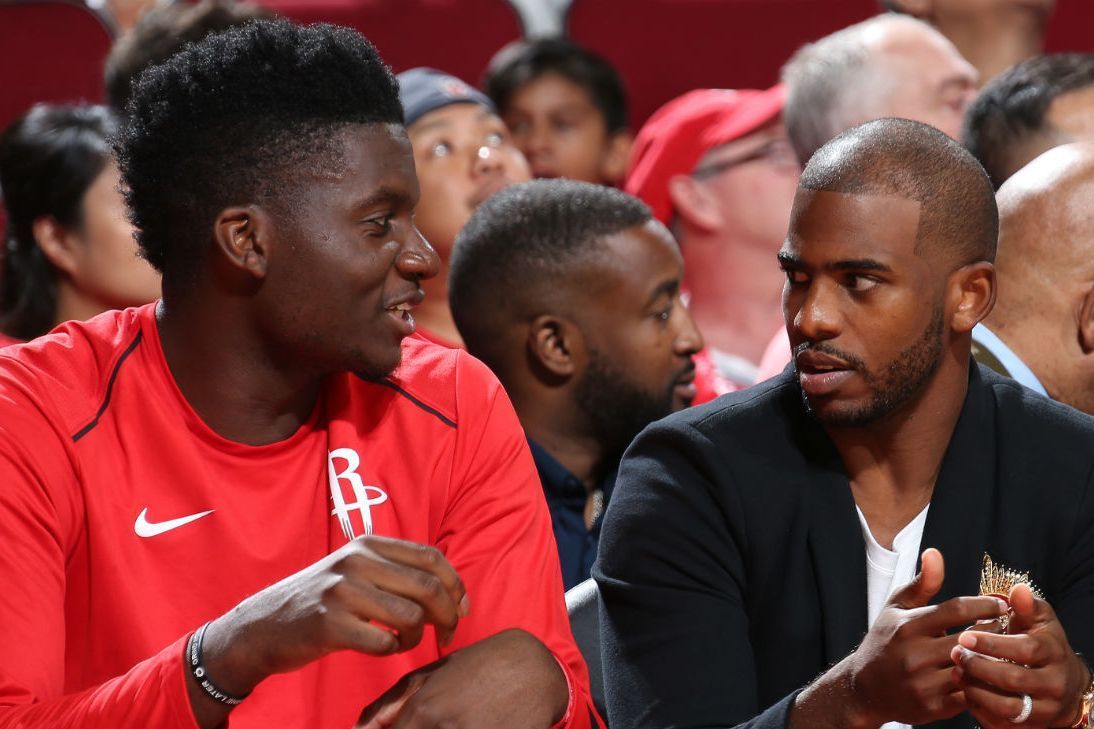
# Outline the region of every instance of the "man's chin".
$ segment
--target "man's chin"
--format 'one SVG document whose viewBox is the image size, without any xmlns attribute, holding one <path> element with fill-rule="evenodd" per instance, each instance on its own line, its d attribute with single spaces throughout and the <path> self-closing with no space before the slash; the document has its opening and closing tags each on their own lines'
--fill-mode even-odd
<svg viewBox="0 0 1094 729">
<path fill-rule="evenodd" d="M 811 397 L 802 392 L 802 398 L 807 414 L 822 425 L 830 427 L 858 427 L 872 423 L 871 415 L 866 407 L 844 402 L 840 402 L 831 397 Z"/>
<path fill-rule="evenodd" d="M 348 369 L 364 379 L 374 381 L 381 380 L 391 375 L 401 364 L 402 352 L 401 348 L 392 356 L 382 358 L 363 356 L 357 357 L 354 365 Z"/>
</svg>

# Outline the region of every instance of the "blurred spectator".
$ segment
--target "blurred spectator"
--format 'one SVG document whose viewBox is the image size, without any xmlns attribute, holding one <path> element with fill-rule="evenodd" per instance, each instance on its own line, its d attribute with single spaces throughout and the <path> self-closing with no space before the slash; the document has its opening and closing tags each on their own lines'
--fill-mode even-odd
<svg viewBox="0 0 1094 729">
<path fill-rule="evenodd" d="M 104 78 L 108 103 L 121 114 L 129 98 L 131 82 L 147 67 L 164 61 L 189 43 L 199 40 L 207 35 L 259 18 L 271 18 L 275 15 L 269 10 L 247 3 L 237 3 L 230 0 L 202 0 L 194 5 L 183 2 L 156 6 L 142 13 L 134 26 L 117 40 L 105 63 Z"/>
<path fill-rule="evenodd" d="M 108 140 L 117 125 L 106 107 L 36 105 L 0 135 L 0 182 L 7 219 L 5 246 L 0 252 L 0 332 L 21 340 L 40 336 L 62 321 L 86 319 L 108 309 L 143 304 L 159 297 L 159 275 L 140 257 L 119 188 L 120 178 Z"/>
<path fill-rule="evenodd" d="M 421 281 L 427 297 L 415 310 L 418 333 L 435 342 L 449 346 L 460 346 L 462 341 L 449 309 L 447 288 L 449 259 L 456 236 L 477 206 L 508 185 L 531 179 L 529 167 L 488 97 L 452 76 L 430 68 L 414 68 L 398 75 L 407 131 L 412 143 L 421 196 L 416 211 L 416 225 L 440 256 L 441 268 L 438 276 Z"/>
<path fill-rule="evenodd" d="M 791 356 L 789 341 L 785 328 L 785 324 L 778 328 L 765 349 L 759 364 L 757 376 L 757 382 L 766 380 L 780 373 L 789 364 Z"/>
<path fill-rule="evenodd" d="M 537 181 L 509 188 L 479 207 L 459 236 L 452 257 L 450 292 L 452 310 L 468 350 L 491 367 L 509 393 L 528 438 L 550 509 L 566 589 L 585 580 L 595 559 L 603 511 L 610 498 L 620 457 L 635 435 L 650 422 L 690 405 L 695 396 L 693 355 L 702 347 L 702 339 L 680 297 L 684 263 L 673 237 L 640 200 L 606 187 L 571 181 Z"/>
<path fill-rule="evenodd" d="M 692 91 L 667 103 L 651 117 L 638 134 L 624 189 L 649 203 L 656 218 L 670 227 L 679 242 L 685 262 L 685 288 L 690 298 L 688 306 L 708 344 L 708 350 L 719 372 L 738 386 L 752 384 L 763 349 L 781 320 L 780 299 L 782 275 L 774 258 L 785 236 L 800 169 L 780 118 L 784 95 L 781 86 L 766 91 L 705 89 Z"/>
<path fill-rule="evenodd" d="M 841 132 L 866 121 L 886 117 L 900 117 L 928 123 L 956 139 L 960 132 L 963 114 L 976 93 L 978 72 L 964 59 L 952 43 L 930 25 L 910 17 L 890 14 L 878 16 L 841 30 L 798 50 L 781 72 L 788 89 L 784 119 L 799 160 L 804 164 L 819 147 Z"/>
<path fill-rule="evenodd" d="M 882 0 L 882 5 L 892 11 L 909 14 L 932 24 L 940 30 L 978 70 L 981 82 L 986 83 L 1011 66 L 1043 52 L 1045 29 L 1055 5 L 1055 0 Z"/>
<path fill-rule="evenodd" d="M 516 42 L 502 49 L 490 63 L 483 86 L 511 131 L 515 142 L 527 158 L 534 177 L 562 177 L 609 185 L 618 184 L 623 177 L 633 139 L 627 124 L 627 104 L 622 82 L 614 68 L 604 59 L 564 39 L 547 38 L 538 40 Z"/>
<path fill-rule="evenodd" d="M 105 6 L 107 11 L 121 31 L 127 31 L 135 25 L 140 17 L 146 14 L 149 10 L 157 5 L 158 0 L 105 0 Z"/>
<path fill-rule="evenodd" d="M 1000 234 L 996 265 L 998 291 L 996 305 L 986 320 L 973 331 L 975 357 L 981 362 L 1035 390 L 1094 415 L 1094 144 L 1068 144 L 1048 151 L 1014 174 L 999 190 Z"/>
<path fill-rule="evenodd" d="M 1074 54 L 1041 55 L 1011 68 L 985 86 L 970 106 L 965 118 L 962 139 L 967 148 L 982 163 L 997 189 L 1015 172 L 1050 148 L 1073 141 L 1094 141 L 1094 54 Z"/>
</svg>

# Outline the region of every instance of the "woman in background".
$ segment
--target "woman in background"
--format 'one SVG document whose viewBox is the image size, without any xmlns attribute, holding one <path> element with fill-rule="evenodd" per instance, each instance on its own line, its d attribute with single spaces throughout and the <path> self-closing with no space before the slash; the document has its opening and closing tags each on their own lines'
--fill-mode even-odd
<svg viewBox="0 0 1094 729">
<path fill-rule="evenodd" d="M 116 130 L 116 121 L 106 107 L 37 105 L 0 134 L 0 185 L 7 221 L 4 244 L 0 250 L 0 334 L 20 341 L 40 336 L 58 324 L 71 319 L 87 319 L 103 311 L 146 303 L 160 296 L 159 274 L 137 254 L 137 246 L 119 188 L 120 178 L 108 139 Z"/>
</svg>

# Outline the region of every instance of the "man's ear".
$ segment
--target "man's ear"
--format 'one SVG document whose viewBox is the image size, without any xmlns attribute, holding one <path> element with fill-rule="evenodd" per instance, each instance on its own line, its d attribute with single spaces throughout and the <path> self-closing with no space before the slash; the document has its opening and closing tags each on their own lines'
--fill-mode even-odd
<svg viewBox="0 0 1094 729">
<path fill-rule="evenodd" d="M 579 329 L 571 321 L 553 314 L 545 314 L 535 318 L 529 326 L 527 342 L 528 353 L 534 368 L 554 378 L 563 380 L 571 378 L 577 372 L 584 357 L 584 342 Z"/>
<path fill-rule="evenodd" d="M 675 175 L 668 181 L 668 193 L 674 212 L 687 224 L 706 232 L 712 232 L 720 229 L 722 222 L 721 212 L 711 191 L 708 187 L 689 175 Z"/>
<path fill-rule="evenodd" d="M 1094 350 L 1094 284 L 1091 284 L 1087 289 L 1081 301 L 1079 310 L 1078 333 L 1080 346 L 1084 354 L 1091 354 Z"/>
<path fill-rule="evenodd" d="M 629 130 L 620 130 L 610 135 L 600 168 L 601 177 L 606 182 L 612 184 L 620 184 L 624 177 L 626 172 L 634 137 Z"/>
<path fill-rule="evenodd" d="M 948 283 L 950 300 L 953 304 L 953 313 L 951 319 L 951 330 L 962 333 L 970 331 L 989 314 L 994 306 L 996 297 L 996 276 L 993 264 L 985 261 L 981 261 L 961 267 L 950 275 Z"/>
<path fill-rule="evenodd" d="M 221 259 L 231 269 L 255 279 L 264 279 L 268 268 L 272 223 L 268 213 L 254 205 L 250 206 L 225 208 L 218 214 L 213 227 L 214 240 Z"/>
<path fill-rule="evenodd" d="M 37 244 L 49 262 L 58 269 L 71 277 L 75 277 L 79 263 L 79 251 L 75 248 L 78 244 L 74 236 L 53 217 L 47 215 L 35 219 L 32 225 L 32 233 Z"/>
</svg>

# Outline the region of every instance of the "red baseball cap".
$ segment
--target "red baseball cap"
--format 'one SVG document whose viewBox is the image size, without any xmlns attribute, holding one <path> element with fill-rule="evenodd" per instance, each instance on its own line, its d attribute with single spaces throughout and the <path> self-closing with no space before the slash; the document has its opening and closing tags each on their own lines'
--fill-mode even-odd
<svg viewBox="0 0 1094 729">
<path fill-rule="evenodd" d="M 784 106 L 785 88 L 779 84 L 767 90 L 698 89 L 687 93 L 668 102 L 655 112 L 643 126 L 636 137 L 624 184 L 625 191 L 643 200 L 652 210 L 655 217 L 667 225 L 672 217 L 672 206 L 668 192 L 668 182 L 674 175 L 690 173 L 704 154 L 713 148 L 745 136 L 778 117 Z"/>
</svg>

